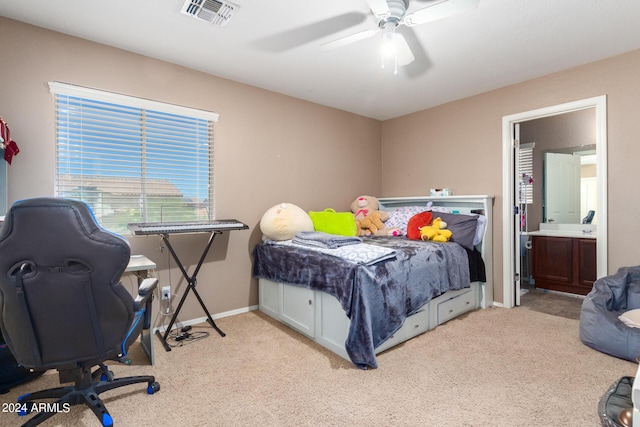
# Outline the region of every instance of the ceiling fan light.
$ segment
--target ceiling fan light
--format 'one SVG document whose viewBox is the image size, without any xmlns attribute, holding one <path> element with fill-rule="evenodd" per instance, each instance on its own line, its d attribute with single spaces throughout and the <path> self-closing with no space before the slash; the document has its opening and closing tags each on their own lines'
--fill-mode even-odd
<svg viewBox="0 0 640 427">
<path fill-rule="evenodd" d="M 395 38 L 386 38 L 388 39 L 383 39 L 382 48 L 382 55 L 386 57 L 396 56 L 395 55 L 397 51 L 395 40 Z"/>
<path fill-rule="evenodd" d="M 386 23 L 383 28 L 382 37 L 382 54 L 386 57 L 395 56 L 397 51 L 396 38 L 395 25 L 390 23 Z"/>
<path fill-rule="evenodd" d="M 395 24 L 389 22 L 383 26 L 382 43 L 382 68 L 389 68 L 393 69 L 393 74 L 397 74 L 397 34 L 395 31 Z"/>
</svg>

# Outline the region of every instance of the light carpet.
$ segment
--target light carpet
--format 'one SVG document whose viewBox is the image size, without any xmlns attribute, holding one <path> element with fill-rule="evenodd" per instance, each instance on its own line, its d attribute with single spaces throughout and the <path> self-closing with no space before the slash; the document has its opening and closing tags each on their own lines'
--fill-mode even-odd
<svg viewBox="0 0 640 427">
<path fill-rule="evenodd" d="M 634 375 L 638 365 L 602 354 L 583 345 L 578 336 L 578 321 L 523 309 L 492 308 L 476 311 L 455 319 L 378 356 L 379 369 L 364 371 L 257 311 L 217 320 L 217 324 L 227 335 L 224 339 L 204 324 L 193 331 L 211 331 L 208 338 L 165 352 L 156 340 L 156 366 L 148 366 L 138 348 L 133 351 L 134 366 L 112 365 L 116 376 L 154 374 L 162 389 L 154 395 L 146 395 L 145 385 L 134 385 L 102 394 L 105 404 L 117 426 L 512 426 L 598 426 L 597 404 L 609 386 L 621 376 Z M 90 409 L 80 406 L 65 414 L 57 414 L 43 426 L 100 426 Z M 58 385 L 56 373 L 45 375 L 0 397 L 1 402 L 13 402 L 20 394 Z M 14 414 L 1 413 L 0 426 L 15 426 L 26 420 Z"/>
</svg>

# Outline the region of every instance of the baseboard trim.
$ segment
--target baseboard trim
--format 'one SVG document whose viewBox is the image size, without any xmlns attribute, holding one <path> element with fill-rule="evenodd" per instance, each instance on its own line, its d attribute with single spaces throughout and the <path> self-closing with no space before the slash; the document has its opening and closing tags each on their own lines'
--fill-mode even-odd
<svg viewBox="0 0 640 427">
<path fill-rule="evenodd" d="M 259 306 L 257 305 L 242 308 L 216 314 L 212 314 L 213 321 L 223 318 L 245 313 L 252 311 L 258 310 Z M 186 326 L 191 326 L 202 323 L 207 321 L 207 317 L 203 315 L 203 317 L 177 322 L 173 325 L 172 330 L 180 329 Z M 153 334 L 157 331 L 163 333 L 167 330 L 165 326 L 161 326 L 153 329 Z"/>
</svg>

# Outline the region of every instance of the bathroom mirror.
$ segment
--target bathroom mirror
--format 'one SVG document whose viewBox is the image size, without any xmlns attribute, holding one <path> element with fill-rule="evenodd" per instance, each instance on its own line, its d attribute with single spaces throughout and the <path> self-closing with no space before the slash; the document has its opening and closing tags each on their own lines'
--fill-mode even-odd
<svg viewBox="0 0 640 427">
<path fill-rule="evenodd" d="M 551 116 L 539 118 L 520 123 L 520 144 L 533 142 L 533 204 L 528 207 L 529 224 L 535 227 L 537 224 L 547 222 L 557 224 L 581 224 L 589 210 L 594 210 L 595 214 L 591 223 L 596 224 L 598 219 L 597 204 L 597 183 L 596 166 L 597 162 L 596 139 L 596 108 L 587 108 Z M 571 215 L 559 215 L 559 211 L 553 205 L 554 201 L 561 201 L 562 210 L 573 211 Z M 552 174 L 547 173 L 547 157 L 560 159 L 555 166 L 551 166 Z"/>
<path fill-rule="evenodd" d="M 587 223 L 596 224 L 597 220 L 595 216 L 597 201 L 596 149 L 595 145 L 580 146 L 544 151 L 543 162 L 543 214 L 542 222 L 556 224 L 576 224 Z"/>
</svg>

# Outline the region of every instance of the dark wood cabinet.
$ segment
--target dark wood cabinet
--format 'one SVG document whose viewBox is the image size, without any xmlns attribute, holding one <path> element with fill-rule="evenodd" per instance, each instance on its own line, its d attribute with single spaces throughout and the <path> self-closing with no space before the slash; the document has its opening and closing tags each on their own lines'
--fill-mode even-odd
<svg viewBox="0 0 640 427">
<path fill-rule="evenodd" d="M 532 255 L 532 272 L 536 288 L 547 289 L 576 294 L 585 295 L 592 289 L 593 284 L 597 277 L 596 256 L 596 239 L 540 236 L 533 236 Z"/>
</svg>

